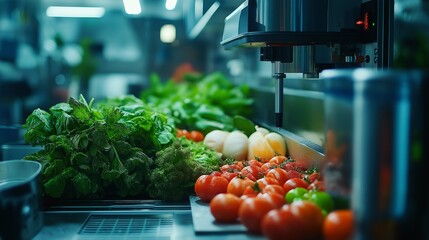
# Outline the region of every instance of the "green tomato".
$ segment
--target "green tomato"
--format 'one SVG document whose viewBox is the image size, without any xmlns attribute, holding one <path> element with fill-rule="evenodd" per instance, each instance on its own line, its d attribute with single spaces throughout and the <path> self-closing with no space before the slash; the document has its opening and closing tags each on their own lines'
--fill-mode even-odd
<svg viewBox="0 0 429 240">
<path fill-rule="evenodd" d="M 308 193 L 307 189 L 299 187 L 298 187 L 291 190 L 286 194 L 285 199 L 287 203 L 292 203 L 293 201 L 302 200 L 306 199 L 305 195 Z"/>
<path fill-rule="evenodd" d="M 325 211 L 328 213 L 334 209 L 334 202 L 332 198 L 327 192 L 319 191 L 311 191 L 307 194 L 306 195 L 307 199 L 311 201 L 317 205 L 323 210 L 321 211 Z"/>
</svg>

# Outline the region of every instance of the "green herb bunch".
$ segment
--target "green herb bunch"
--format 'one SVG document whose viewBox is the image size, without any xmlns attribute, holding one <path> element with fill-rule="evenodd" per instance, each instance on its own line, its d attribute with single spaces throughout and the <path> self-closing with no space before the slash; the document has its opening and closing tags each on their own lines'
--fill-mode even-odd
<svg viewBox="0 0 429 240">
<path fill-rule="evenodd" d="M 171 201 L 177 201 L 185 199 L 194 192 L 194 184 L 198 177 L 204 174 L 209 174 L 214 171 L 219 169 L 220 161 L 220 156 L 215 152 L 200 142 L 195 142 L 182 137 L 183 138 L 179 138 L 168 147 L 158 152 L 156 157 L 154 169 L 150 173 L 149 195 L 153 198 Z"/>
</svg>

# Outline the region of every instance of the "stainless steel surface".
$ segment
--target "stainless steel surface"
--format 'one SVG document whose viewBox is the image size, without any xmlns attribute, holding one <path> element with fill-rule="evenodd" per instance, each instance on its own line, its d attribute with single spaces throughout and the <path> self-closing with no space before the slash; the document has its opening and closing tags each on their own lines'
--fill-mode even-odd
<svg viewBox="0 0 429 240">
<path fill-rule="evenodd" d="M 39 146 L 32 146 L 25 144 L 13 143 L 9 143 L 11 144 L 5 144 L 0 146 L 1 157 L 0 159 L 4 160 L 21 159 L 30 154 L 33 153 L 37 152 L 43 149 L 43 147 Z"/>
<path fill-rule="evenodd" d="M 218 223 L 210 212 L 210 207 L 208 203 L 201 201 L 198 197 L 193 195 L 189 197 L 191 209 L 192 209 L 192 217 L 193 221 L 194 229 L 196 233 L 239 233 L 246 233 L 246 227 L 238 221 L 233 222 L 226 224 Z"/>
<path fill-rule="evenodd" d="M 41 171 L 41 164 L 37 162 L 24 160 L 13 160 L 9 161 L 0 163 L 0 196 L 9 196 L 10 193 L 14 191 L 14 187 L 18 187 L 26 183 L 29 183 L 36 180 L 39 175 Z"/>
<path fill-rule="evenodd" d="M 214 239 L 239 240 L 266 239 L 261 236 L 242 233 L 238 233 L 200 234 L 196 234 L 194 230 L 192 218 L 190 210 L 149 211 L 106 211 L 68 212 L 45 212 L 45 225 L 42 231 L 32 240 L 44 240 L 48 239 L 69 240 L 69 239 L 80 240 L 89 239 L 94 240 L 101 239 L 106 240 L 110 239 L 114 240 L 121 239 L 158 239 L 197 240 Z M 149 228 L 146 226 L 140 226 L 144 229 L 137 228 L 133 232 L 128 230 L 120 231 L 125 226 L 118 227 L 118 221 L 111 223 L 106 223 L 98 227 L 103 227 L 105 232 L 96 234 L 88 234 L 81 231 L 86 222 L 91 216 L 99 218 L 104 216 L 107 219 L 117 218 L 119 215 L 126 219 L 138 218 L 135 221 L 160 217 L 172 217 L 172 226 L 164 226 L 163 230 L 168 232 L 168 238 L 165 231 L 159 238 L 154 237 L 154 234 L 150 232 L 146 235 L 142 235 L 142 230 Z M 126 221 L 121 223 L 128 225 L 131 221 Z M 166 220 L 168 221 L 161 224 L 170 224 L 170 220 Z M 155 229 L 160 227 L 153 226 Z M 112 230 L 118 230 L 115 232 Z"/>
<path fill-rule="evenodd" d="M 305 74 L 309 74 L 308 76 L 310 76 L 310 74 L 316 74 L 316 75 L 312 75 L 312 77 L 317 76 L 316 66 L 315 63 L 315 53 L 316 47 L 314 46 L 295 46 L 294 49 L 294 56 L 296 56 L 293 62 L 288 65 L 290 70 L 287 72 L 297 72 Z M 294 71 L 291 70 L 294 69 Z"/>
<path fill-rule="evenodd" d="M 283 73 L 278 73 L 274 75 L 275 81 L 275 105 L 276 123 L 276 127 L 282 127 L 283 111 L 283 81 L 285 77 L 285 74 Z"/>
<path fill-rule="evenodd" d="M 257 8 L 256 21 L 261 25 L 262 31 L 282 31 L 305 32 L 323 32 L 327 30 L 326 21 L 326 16 L 327 12 L 325 10 L 327 6 L 327 0 L 257 0 Z"/>
<path fill-rule="evenodd" d="M 272 73 L 273 75 L 279 73 L 283 73 L 287 72 L 288 67 L 287 69 L 288 64 L 280 61 L 273 61 L 272 64 Z"/>
<path fill-rule="evenodd" d="M 1 214 L 0 219 L 0 239 L 6 240 L 9 239 L 30 239 L 42 228 L 43 222 L 41 194 L 40 174 L 42 167 L 40 163 L 32 161 L 22 160 L 12 160 L 0 162 L 0 210 Z"/>
<path fill-rule="evenodd" d="M 292 159 L 301 160 L 306 162 L 314 166 L 319 169 L 323 169 L 326 163 L 326 158 L 324 153 L 324 149 L 322 147 L 307 139 L 297 135 L 289 131 L 279 128 L 273 128 L 268 126 L 264 126 L 271 130 L 275 131 L 283 136 L 286 142 L 287 148 L 287 153 Z"/>
<path fill-rule="evenodd" d="M 284 79 L 286 76 L 284 72 L 286 69 L 285 70 L 286 63 L 284 63 L 279 61 L 275 61 L 271 64 L 273 65 L 273 70 L 272 70 L 274 81 L 275 79 L 275 107 L 276 123 L 276 127 L 282 127 L 283 117 L 283 83 Z"/>
<path fill-rule="evenodd" d="M 325 138 L 324 129 L 324 103 L 323 82 L 318 79 L 296 79 L 290 76 L 293 74 L 287 74 L 287 80 L 284 81 L 283 104 L 283 128 L 317 145 L 322 146 Z M 252 97 L 256 100 L 254 104 L 254 113 L 252 117 L 255 121 L 267 124 L 275 127 L 275 123 L 274 101 L 275 97 L 271 85 L 275 84 L 267 79 L 269 87 L 258 87 L 252 88 Z"/>
<path fill-rule="evenodd" d="M 304 77 L 311 78 L 318 78 L 318 73 L 316 69 L 316 60 L 315 62 L 316 54 L 316 46 L 311 45 L 309 46 L 292 46 L 292 54 L 293 58 L 292 62 L 284 63 L 284 66 L 282 68 L 282 73 L 303 73 Z"/>
</svg>

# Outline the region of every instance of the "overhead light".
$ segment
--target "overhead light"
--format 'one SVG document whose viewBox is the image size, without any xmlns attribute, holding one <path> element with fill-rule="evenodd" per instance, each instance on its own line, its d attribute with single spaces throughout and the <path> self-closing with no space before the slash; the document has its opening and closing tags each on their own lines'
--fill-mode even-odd
<svg viewBox="0 0 429 240">
<path fill-rule="evenodd" d="M 219 1 L 215 1 L 206 12 L 199 20 L 191 30 L 189 34 L 189 37 L 192 39 L 196 38 L 201 32 L 204 28 L 208 22 L 220 6 L 220 5 Z"/>
<path fill-rule="evenodd" d="M 70 17 L 89 18 L 99 18 L 103 16 L 106 10 L 102 7 L 79 7 L 59 6 L 49 6 L 46 11 L 46 15 L 49 17 Z"/>
<path fill-rule="evenodd" d="M 165 24 L 167 25 L 163 25 L 160 30 L 160 38 L 161 42 L 166 43 L 173 43 L 176 39 L 176 29 L 174 25 L 170 24 Z"/>
<path fill-rule="evenodd" d="M 136 15 L 140 14 L 142 10 L 141 7 L 140 0 L 123 0 L 124 8 L 125 8 L 125 12 L 130 15 Z"/>
<path fill-rule="evenodd" d="M 175 9 L 177 2 L 177 0 L 166 0 L 165 7 L 167 10 L 171 10 Z"/>
</svg>

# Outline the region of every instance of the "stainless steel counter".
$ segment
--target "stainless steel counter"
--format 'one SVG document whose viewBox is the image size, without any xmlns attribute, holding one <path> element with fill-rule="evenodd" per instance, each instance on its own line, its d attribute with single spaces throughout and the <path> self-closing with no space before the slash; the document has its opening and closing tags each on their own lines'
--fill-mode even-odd
<svg viewBox="0 0 429 240">
<path fill-rule="evenodd" d="M 195 234 L 193 226 L 191 209 L 169 210 L 137 209 L 135 210 L 120 210 L 98 211 L 47 211 L 44 215 L 44 227 L 34 239 L 35 240 L 63 239 L 84 240 L 96 240 L 101 239 L 105 240 L 136 239 L 178 239 L 182 240 L 205 239 L 243 240 L 258 239 L 264 239 L 263 236 L 250 235 L 245 233 L 199 234 Z"/>
</svg>

